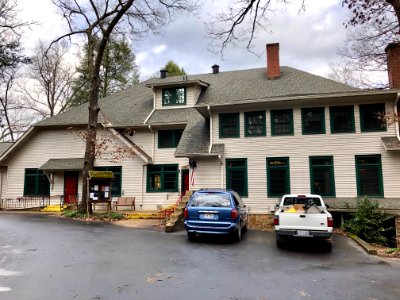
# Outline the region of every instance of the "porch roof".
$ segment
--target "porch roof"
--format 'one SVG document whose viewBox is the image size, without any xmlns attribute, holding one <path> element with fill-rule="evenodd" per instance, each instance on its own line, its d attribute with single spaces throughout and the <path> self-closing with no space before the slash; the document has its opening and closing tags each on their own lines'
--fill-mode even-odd
<svg viewBox="0 0 400 300">
<path fill-rule="evenodd" d="M 73 170 L 82 170 L 84 165 L 84 158 L 64 158 L 62 159 L 50 159 L 45 163 L 38 169 L 50 171 Z"/>
<path fill-rule="evenodd" d="M 381 137 L 382 142 L 386 151 L 399 151 L 400 149 L 400 143 L 399 139 L 395 136 L 391 137 Z"/>
</svg>

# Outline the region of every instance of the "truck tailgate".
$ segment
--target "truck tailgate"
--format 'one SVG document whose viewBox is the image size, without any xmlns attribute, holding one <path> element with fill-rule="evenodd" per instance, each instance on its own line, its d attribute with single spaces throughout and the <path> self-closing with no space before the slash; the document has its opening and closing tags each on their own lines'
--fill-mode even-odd
<svg viewBox="0 0 400 300">
<path fill-rule="evenodd" d="M 279 228 L 285 230 L 283 229 L 303 230 L 301 229 L 308 230 L 327 230 L 327 214 L 323 213 L 319 214 L 295 213 L 281 213 L 279 217 L 279 224 L 280 222 Z"/>
</svg>

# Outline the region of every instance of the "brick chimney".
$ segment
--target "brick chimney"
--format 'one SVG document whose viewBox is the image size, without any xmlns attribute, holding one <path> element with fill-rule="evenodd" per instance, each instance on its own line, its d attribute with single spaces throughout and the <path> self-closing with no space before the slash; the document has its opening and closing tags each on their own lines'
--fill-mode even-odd
<svg viewBox="0 0 400 300">
<path fill-rule="evenodd" d="M 389 83 L 389 87 L 391 88 L 395 88 L 400 89 L 400 43 L 390 43 L 385 49 L 385 50 L 387 57 L 388 71 Z"/>
<path fill-rule="evenodd" d="M 279 52 L 279 43 L 271 43 L 273 44 L 268 44 L 266 45 L 267 57 L 267 74 L 266 74 L 268 79 L 277 79 L 280 77 L 280 73 Z"/>
</svg>

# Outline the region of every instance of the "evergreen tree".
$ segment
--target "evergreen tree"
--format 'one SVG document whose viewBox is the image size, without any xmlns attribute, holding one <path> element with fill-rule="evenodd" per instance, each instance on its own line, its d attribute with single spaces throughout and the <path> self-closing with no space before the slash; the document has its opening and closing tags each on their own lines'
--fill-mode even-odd
<svg viewBox="0 0 400 300">
<path fill-rule="evenodd" d="M 186 75 L 186 73 L 183 68 L 181 68 L 173 61 L 171 60 L 167 62 L 167 63 L 163 69 L 167 71 L 168 76 L 182 75 Z"/>
<path fill-rule="evenodd" d="M 135 62 L 135 56 L 128 44 L 124 39 L 111 39 L 105 50 L 100 70 L 100 84 L 99 97 L 103 98 L 109 95 L 124 89 L 129 86 L 139 82 L 139 69 Z M 90 76 L 87 53 L 88 48 L 87 44 L 84 48 L 85 53 L 77 70 L 78 76 L 72 85 L 72 98 L 70 102 L 70 106 L 76 106 L 88 102 L 90 81 Z M 98 44 L 98 39 L 94 42 Z"/>
</svg>

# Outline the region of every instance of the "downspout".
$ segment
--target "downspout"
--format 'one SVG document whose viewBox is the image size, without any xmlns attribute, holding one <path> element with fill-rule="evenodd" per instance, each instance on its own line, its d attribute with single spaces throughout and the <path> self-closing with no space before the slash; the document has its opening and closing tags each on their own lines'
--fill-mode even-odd
<svg viewBox="0 0 400 300">
<path fill-rule="evenodd" d="M 399 113 L 400 113 L 397 108 L 399 101 L 400 96 L 400 92 L 398 92 L 396 98 L 394 105 L 395 121 L 396 135 L 399 140 L 400 140 L 400 124 L 399 126 L 400 121 L 400 117 Z"/>
<path fill-rule="evenodd" d="M 154 164 L 155 146 L 155 135 L 153 130 L 151 126 L 152 125 L 148 125 L 148 127 L 149 129 L 152 134 L 152 158 Z"/>
<path fill-rule="evenodd" d="M 141 200 L 140 207 L 142 211 L 143 209 L 144 193 L 144 181 L 145 171 L 146 165 L 142 165 L 141 183 Z"/>
<path fill-rule="evenodd" d="M 222 190 L 224 187 L 224 183 L 223 179 L 224 177 L 223 166 L 222 155 L 218 155 L 219 160 L 220 164 L 220 186 Z"/>
<path fill-rule="evenodd" d="M 210 121 L 210 142 L 209 149 L 208 153 L 211 153 L 213 142 L 213 122 L 212 115 L 211 111 L 210 106 L 207 106 L 207 109 Z"/>
</svg>

